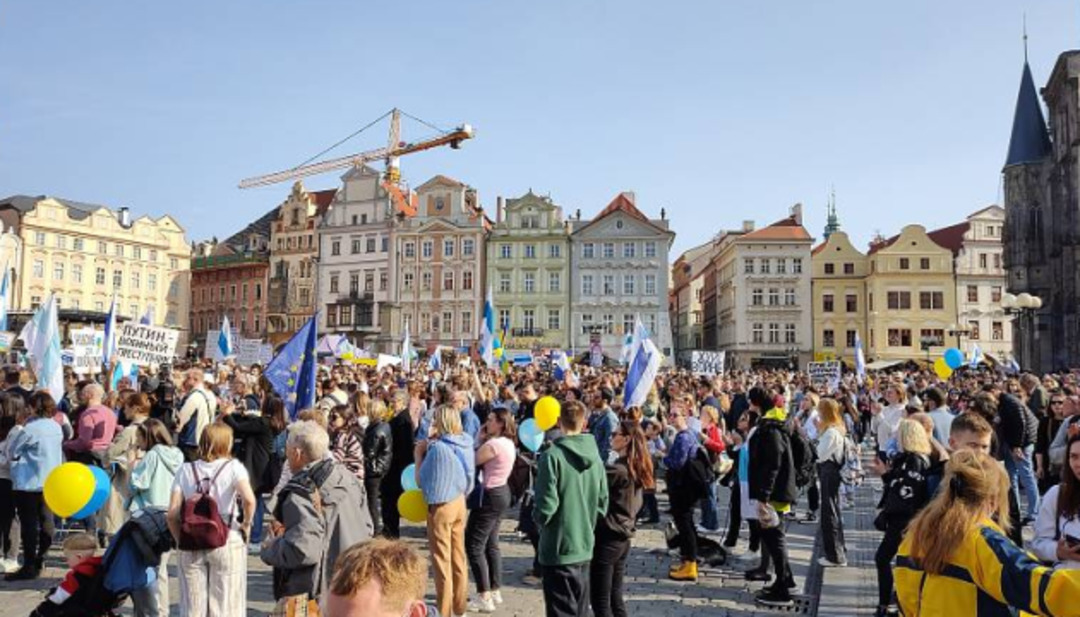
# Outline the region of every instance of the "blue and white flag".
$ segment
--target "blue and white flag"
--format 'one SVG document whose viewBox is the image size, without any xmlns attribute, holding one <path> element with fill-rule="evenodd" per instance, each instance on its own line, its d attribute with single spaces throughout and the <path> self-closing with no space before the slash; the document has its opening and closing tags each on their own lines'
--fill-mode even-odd
<svg viewBox="0 0 1080 617">
<path fill-rule="evenodd" d="M 230 324 L 227 315 L 224 314 L 221 328 L 219 334 L 217 344 L 222 357 L 226 359 L 235 354 Z"/>
<path fill-rule="evenodd" d="M 139 321 L 139 325 L 154 325 L 154 309 L 152 306 L 148 306 L 145 312 Z"/>
<path fill-rule="evenodd" d="M 631 358 L 631 354 L 633 350 L 634 337 L 634 333 L 628 331 L 625 335 L 624 343 L 621 351 L 620 362 L 624 365 L 629 364 Z"/>
<path fill-rule="evenodd" d="M 641 406 L 645 401 L 653 385 L 660 368 L 662 358 L 660 352 L 648 337 L 648 333 L 639 318 L 636 323 L 628 371 L 624 389 L 624 409 Z"/>
<path fill-rule="evenodd" d="M 317 365 L 316 345 L 317 341 L 317 312 L 286 344 L 276 356 L 267 365 L 264 371 L 264 375 L 278 394 L 282 397 L 291 420 L 295 420 L 298 413 L 303 410 L 315 406 L 315 388 Z"/>
<path fill-rule="evenodd" d="M 108 366 L 111 363 L 113 354 L 115 351 L 118 335 L 116 318 L 117 304 L 115 294 L 111 301 L 109 312 L 106 317 L 104 328 L 103 350 L 103 363 Z"/>
<path fill-rule="evenodd" d="M 866 377 L 866 364 L 861 339 L 858 332 L 856 330 L 855 337 L 855 361 L 856 375 L 859 383 L 862 384 Z"/>
<path fill-rule="evenodd" d="M 983 359 L 983 355 L 981 349 L 977 343 L 975 343 L 972 348 L 970 356 L 969 365 L 970 368 L 977 368 L 979 364 Z"/>
<path fill-rule="evenodd" d="M 491 286 L 489 285 L 484 309 L 483 320 L 481 326 L 480 336 L 481 352 L 482 359 L 488 369 L 492 369 L 496 368 L 494 351 L 495 347 L 495 311 Z"/>
<path fill-rule="evenodd" d="M 411 369 L 412 351 L 412 344 L 411 344 L 409 323 L 406 322 L 401 354 L 402 360 L 402 368 L 405 373 L 409 373 Z"/>
<path fill-rule="evenodd" d="M 20 338 L 24 341 L 34 372 L 37 377 L 37 388 L 49 391 L 55 400 L 59 400 L 65 395 L 62 356 L 60 341 L 61 336 L 58 324 L 57 308 L 54 296 L 50 295 L 45 302 L 36 312 L 20 333 Z"/>
<path fill-rule="evenodd" d="M 1008 361 L 1005 366 L 1006 372 L 1010 374 L 1017 374 L 1021 372 L 1021 368 L 1015 357 L 1010 357 Z"/>
<path fill-rule="evenodd" d="M 578 387 L 579 381 L 570 364 L 569 359 L 565 351 L 559 351 L 555 353 L 554 370 L 554 377 L 559 381 L 566 381 L 572 387 Z"/>
<path fill-rule="evenodd" d="M 111 389 L 116 390 L 121 379 L 127 376 L 133 385 L 138 385 L 138 378 L 139 368 L 137 364 L 132 363 L 122 360 L 116 363 L 110 379 Z"/>
<path fill-rule="evenodd" d="M 8 313 L 10 290 L 10 269 L 5 267 L 4 275 L 0 284 L 0 332 L 7 331 L 8 325 Z"/>
<path fill-rule="evenodd" d="M 428 371 L 438 371 L 442 370 L 442 346 L 437 346 L 431 355 L 428 362 Z"/>
</svg>

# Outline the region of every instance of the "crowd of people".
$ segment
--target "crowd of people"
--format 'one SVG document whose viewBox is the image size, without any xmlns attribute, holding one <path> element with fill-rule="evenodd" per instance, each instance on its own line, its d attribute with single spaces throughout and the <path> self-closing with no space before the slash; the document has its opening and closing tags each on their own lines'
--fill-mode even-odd
<svg viewBox="0 0 1080 617">
<path fill-rule="evenodd" d="M 39 578 L 51 545 L 60 534 L 76 584 L 100 569 L 98 551 L 110 545 L 128 522 L 151 510 L 163 513 L 173 544 L 154 565 L 153 583 L 129 593 L 136 615 L 168 615 L 171 599 L 183 615 L 224 616 L 247 614 L 248 557 L 255 555 L 272 568 L 275 615 L 455 615 L 498 612 L 505 597 L 499 532 L 508 518 L 533 547 L 534 564 L 521 583 L 541 586 L 548 616 L 626 616 L 624 577 L 637 528 L 662 523 L 665 512 L 673 522 L 671 581 L 696 581 L 710 558 L 754 560 L 743 576 L 765 584 L 755 598 L 766 607 L 792 606 L 795 586 L 784 531 L 797 506 L 805 523 L 820 522 L 821 568 L 848 565 L 843 519 L 868 471 L 882 477 L 875 527 L 883 534 L 876 555 L 879 615 L 998 615 L 1012 608 L 1045 615 L 1080 615 L 1080 419 L 1080 379 L 1074 374 L 1010 376 L 992 369 L 965 369 L 946 381 L 917 368 L 813 384 L 806 373 L 776 370 L 736 371 L 712 377 L 665 369 L 641 406 L 623 406 L 625 369 L 581 367 L 557 380 L 553 372 L 535 365 L 499 373 L 462 365 L 445 370 L 322 366 L 314 405 L 291 413 L 255 366 L 203 363 L 163 368 L 109 388 L 68 373 L 64 397 L 30 387 L 33 376 L 15 366 L 6 368 L 0 400 L 0 564 L 8 582 Z M 106 469 L 113 488 L 105 507 L 84 521 L 57 521 L 42 497 L 45 477 L 65 460 Z M 411 479 L 423 496 L 435 603 L 424 604 L 428 568 L 415 549 L 400 540 L 403 519 L 397 505 Z M 517 433 L 544 395 L 558 399 L 562 411 L 535 453 Z M 79 598 L 79 586 L 66 581 L 39 606 L 40 615 Z M 169 597 L 169 563 L 179 577 L 179 599 Z"/>
</svg>

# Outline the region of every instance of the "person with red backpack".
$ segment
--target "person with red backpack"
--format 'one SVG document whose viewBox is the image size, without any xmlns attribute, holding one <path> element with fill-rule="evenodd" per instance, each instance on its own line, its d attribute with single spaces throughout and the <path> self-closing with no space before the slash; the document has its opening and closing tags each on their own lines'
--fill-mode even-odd
<svg viewBox="0 0 1080 617">
<path fill-rule="evenodd" d="M 206 427 L 199 439 L 199 459 L 180 467 L 173 486 L 168 516 L 168 524 L 179 548 L 180 614 L 190 617 L 230 617 L 246 614 L 247 568 L 246 542 L 250 532 L 256 504 L 248 473 L 243 464 L 231 457 L 233 445 L 233 430 L 225 424 L 215 423 Z"/>
</svg>

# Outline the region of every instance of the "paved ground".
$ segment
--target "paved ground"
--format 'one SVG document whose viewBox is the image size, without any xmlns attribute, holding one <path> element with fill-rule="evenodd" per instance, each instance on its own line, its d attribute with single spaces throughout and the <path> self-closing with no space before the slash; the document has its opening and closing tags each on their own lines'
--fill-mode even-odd
<svg viewBox="0 0 1080 617">
<path fill-rule="evenodd" d="M 741 571 L 757 564 L 755 558 L 745 561 L 734 559 L 725 567 L 702 570 L 698 584 L 679 583 L 668 580 L 665 575 L 672 560 L 667 551 L 661 526 L 642 528 L 635 540 L 628 566 L 625 593 L 630 614 L 672 617 L 696 615 L 704 609 L 707 615 L 741 617 L 753 615 L 814 614 L 819 594 L 822 572 L 816 565 L 815 535 L 818 527 L 791 523 L 788 528 L 790 553 L 799 588 L 798 606 L 786 611 L 765 610 L 754 606 L 753 594 L 762 584 L 744 582 Z M 855 615 L 873 611 L 875 586 L 871 559 L 877 542 L 871 525 L 868 532 L 859 531 L 859 521 L 867 517 L 866 504 L 872 508 L 874 497 L 869 486 L 860 489 L 859 508 L 847 512 L 849 545 L 855 543 L 848 555 L 853 567 L 827 571 L 820 615 Z M 517 538 L 512 521 L 505 521 L 502 530 L 504 561 L 503 594 L 505 601 L 495 615 L 536 617 L 542 609 L 541 589 L 524 585 L 520 579 L 531 563 L 532 549 L 528 543 Z M 62 574 L 60 556 L 54 552 L 50 557 L 46 576 L 32 584 L 16 585 L 0 582 L 0 617 L 26 616 L 41 598 L 43 591 L 55 583 Z M 248 615 L 264 615 L 272 606 L 269 569 L 253 556 L 249 561 Z M 423 528 L 414 526 L 406 529 L 407 539 L 419 548 L 424 548 Z M 720 496 L 726 512 L 727 491 Z M 179 615 L 179 608 L 174 604 L 171 614 Z"/>
</svg>

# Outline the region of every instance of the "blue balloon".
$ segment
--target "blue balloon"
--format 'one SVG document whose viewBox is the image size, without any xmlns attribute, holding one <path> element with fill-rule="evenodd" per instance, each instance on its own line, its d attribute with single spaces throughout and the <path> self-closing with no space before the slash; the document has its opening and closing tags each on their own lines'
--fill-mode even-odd
<svg viewBox="0 0 1080 617">
<path fill-rule="evenodd" d="M 415 464 L 410 464 L 402 471 L 401 480 L 402 488 L 406 491 L 415 490 L 419 489 L 415 476 L 416 468 Z"/>
<path fill-rule="evenodd" d="M 958 348 L 950 348 L 945 351 L 944 356 L 945 363 L 954 370 L 960 368 L 964 363 L 964 355 Z"/>
<path fill-rule="evenodd" d="M 521 444 L 532 452 L 536 452 L 541 446 L 544 440 L 545 432 L 539 427 L 534 419 L 530 418 L 521 423 L 518 429 L 518 436 Z"/>
<path fill-rule="evenodd" d="M 94 514 L 104 505 L 108 498 L 111 491 L 111 480 L 105 471 L 98 466 L 88 465 L 94 476 L 95 483 L 95 487 L 89 501 L 81 510 L 70 517 L 70 520 L 83 520 L 89 518 Z"/>
</svg>

